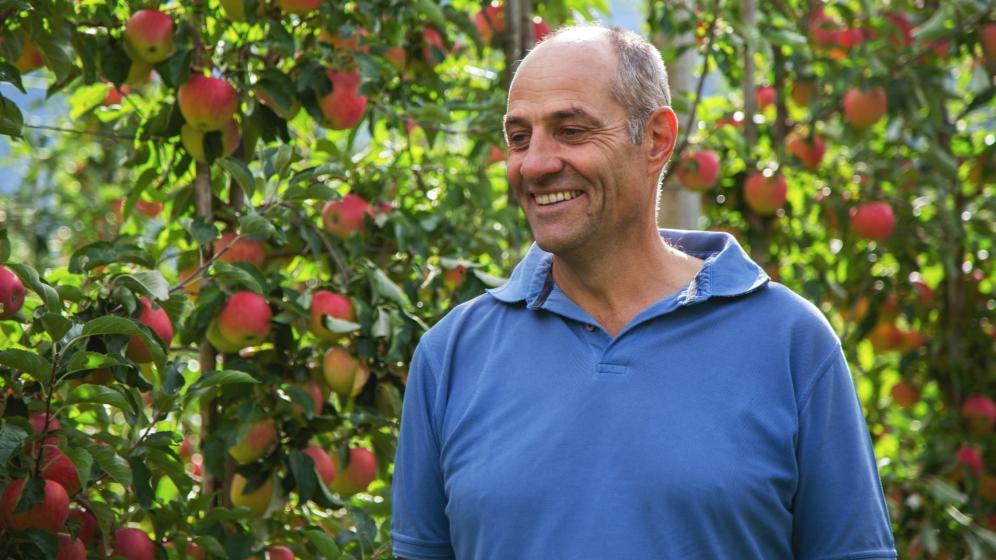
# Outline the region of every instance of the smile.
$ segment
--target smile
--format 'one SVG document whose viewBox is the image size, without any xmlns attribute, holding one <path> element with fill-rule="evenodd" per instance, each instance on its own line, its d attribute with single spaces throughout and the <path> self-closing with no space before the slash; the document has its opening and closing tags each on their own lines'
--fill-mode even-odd
<svg viewBox="0 0 996 560">
<path fill-rule="evenodd" d="M 539 194 L 534 195 L 534 198 L 539 205 L 543 206 L 573 199 L 581 195 L 582 191 L 561 191 L 559 192 Z"/>
</svg>

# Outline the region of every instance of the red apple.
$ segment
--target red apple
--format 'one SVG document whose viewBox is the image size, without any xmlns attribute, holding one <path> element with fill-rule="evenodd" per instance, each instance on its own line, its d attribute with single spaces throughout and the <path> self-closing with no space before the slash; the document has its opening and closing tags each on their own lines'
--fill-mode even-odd
<svg viewBox="0 0 996 560">
<path fill-rule="evenodd" d="M 266 455 L 277 445 L 278 435 L 275 422 L 271 417 L 253 423 L 242 437 L 229 451 L 230 455 L 240 464 L 244 465 L 257 461 Z"/>
<path fill-rule="evenodd" d="M 263 342 L 269 333 L 272 314 L 269 304 L 265 298 L 253 292 L 246 291 L 236 293 L 229 297 L 217 320 L 217 330 L 224 338 L 240 348 L 257 345 Z"/>
<path fill-rule="evenodd" d="M 14 316 L 19 311 L 23 305 L 25 297 L 25 290 L 22 282 L 19 277 L 4 266 L 0 265 L 0 321 Z"/>
<path fill-rule="evenodd" d="M 174 333 L 172 324 L 165 310 L 161 306 L 153 309 L 150 302 L 145 296 L 140 296 L 140 310 L 137 320 L 151 329 L 167 346 L 171 343 Z M 138 336 L 132 335 L 126 351 L 126 356 L 133 361 L 140 363 L 147 363 L 152 361 L 152 356 L 145 344 Z"/>
<path fill-rule="evenodd" d="M 122 557 L 127 560 L 154 560 L 156 556 L 155 553 L 155 545 L 146 533 L 140 529 L 134 528 L 119 528 L 114 533 L 114 547 L 111 555 Z"/>
<path fill-rule="evenodd" d="M 170 56 L 173 50 L 173 42 L 174 26 L 172 18 L 168 15 L 158 10 L 152 9 L 143 9 L 134 13 L 126 23 L 123 35 L 126 53 L 132 60 L 155 64 L 161 62 Z"/>
<path fill-rule="evenodd" d="M 287 546 L 270 546 L 267 551 L 269 558 L 268 560 L 295 560 L 295 555 Z"/>
<path fill-rule="evenodd" d="M 33 42 L 29 38 L 25 37 L 22 47 L 20 55 L 14 64 L 15 66 L 22 75 L 44 66 L 44 59 Z"/>
<path fill-rule="evenodd" d="M 162 201 L 148 201 L 140 199 L 135 202 L 135 209 L 147 217 L 152 218 L 156 217 L 162 212 L 164 205 Z"/>
<path fill-rule="evenodd" d="M 540 17 L 538 16 L 533 18 L 533 38 L 536 43 L 538 43 L 545 39 L 552 31 L 551 26 Z"/>
<path fill-rule="evenodd" d="M 873 347 L 876 353 L 883 353 L 896 350 L 899 348 L 903 340 L 902 332 L 893 323 L 885 322 L 880 322 L 874 326 L 867 336 Z"/>
<path fill-rule="evenodd" d="M 506 157 L 504 150 L 503 150 L 497 146 L 492 145 L 489 150 L 488 155 L 485 161 L 486 167 L 500 162 L 505 161 Z"/>
<path fill-rule="evenodd" d="M 800 107 L 808 107 L 816 88 L 815 83 L 808 81 L 796 81 L 793 85 L 790 92 L 790 96 L 795 103 Z"/>
<path fill-rule="evenodd" d="M 814 134 L 810 137 L 793 131 L 789 136 L 787 143 L 787 149 L 789 153 L 797 157 L 808 170 L 816 170 L 819 166 L 826 149 L 825 141 L 820 135 Z"/>
<path fill-rule="evenodd" d="M 44 479 L 54 481 L 62 485 L 69 496 L 73 496 L 81 490 L 81 484 L 77 467 L 57 446 L 45 443 L 41 458 L 41 475 Z"/>
<path fill-rule="evenodd" d="M 987 23 L 979 32 L 984 58 L 987 65 L 991 67 L 996 66 L 996 23 Z"/>
<path fill-rule="evenodd" d="M 676 175 L 683 186 L 691 190 L 704 191 L 713 187 L 717 180 L 720 172 L 719 163 L 719 157 L 715 152 L 708 150 L 700 150 L 684 154 L 678 164 L 676 171 Z"/>
<path fill-rule="evenodd" d="M 403 71 L 406 65 L 407 59 L 407 53 L 403 47 L 391 47 L 385 50 L 384 55 L 399 72 Z"/>
<path fill-rule="evenodd" d="M 348 37 L 344 37 L 338 33 L 333 33 L 323 29 L 319 33 L 318 41 L 328 44 L 334 48 L 339 50 L 350 51 L 369 52 L 369 47 L 365 45 L 361 46 L 359 40 L 362 36 L 365 40 L 369 33 L 364 27 L 357 27 Z"/>
<path fill-rule="evenodd" d="M 219 131 L 202 131 L 188 124 L 181 126 L 181 140 L 184 147 L 195 161 L 206 163 L 205 136 L 209 134 L 219 134 L 221 138 L 222 149 L 218 157 L 230 156 L 237 149 L 240 139 L 239 127 L 233 118 Z"/>
<path fill-rule="evenodd" d="M 220 254 L 224 249 L 224 253 L 219 256 L 218 260 L 229 263 L 243 262 L 255 265 L 257 267 L 261 269 L 265 261 L 265 246 L 262 242 L 250 239 L 246 237 L 239 237 L 235 232 L 227 231 L 222 234 L 218 241 L 215 242 L 215 255 Z"/>
<path fill-rule="evenodd" d="M 329 69 L 326 74 L 332 85 L 332 91 L 319 100 L 320 109 L 325 118 L 324 126 L 336 130 L 343 130 L 350 129 L 357 125 L 363 118 L 367 104 L 367 96 L 359 95 L 358 91 L 361 81 L 360 75 L 355 72 L 342 72 Z"/>
<path fill-rule="evenodd" d="M 923 307 L 930 308 L 933 303 L 933 289 L 927 284 L 919 273 L 915 272 L 910 274 L 909 281 L 918 297 L 918 303 Z"/>
<path fill-rule="evenodd" d="M 57 560 L 86 560 L 87 555 L 84 543 L 78 538 L 74 538 L 66 533 L 58 533 L 58 543 Z"/>
<path fill-rule="evenodd" d="M 317 10 L 321 4 L 321 0 L 275 0 L 276 5 L 283 11 L 290 13 L 301 15 L 305 15 Z"/>
<path fill-rule="evenodd" d="M 956 456 L 957 462 L 970 470 L 973 474 L 977 476 L 981 474 L 983 470 L 983 459 L 979 451 L 974 448 L 964 444 L 958 451 Z"/>
<path fill-rule="evenodd" d="M 808 31 L 813 44 L 818 47 L 830 47 L 834 46 L 838 43 L 839 29 L 839 24 L 831 18 L 826 15 L 821 6 L 811 13 L 808 24 Z"/>
<path fill-rule="evenodd" d="M 445 59 L 447 50 L 442 37 L 439 31 L 432 27 L 426 27 L 422 30 L 423 40 L 422 54 L 424 62 L 431 66 L 435 66 L 440 63 Z"/>
<path fill-rule="evenodd" d="M 370 484 L 377 477 L 377 463 L 375 455 L 366 448 L 350 448 L 348 463 L 344 470 L 339 468 L 337 456 L 332 458 L 338 473 L 330 488 L 334 491 L 344 495 L 350 495 L 365 491 Z"/>
<path fill-rule="evenodd" d="M 90 547 L 96 542 L 97 535 L 99 528 L 96 518 L 89 512 L 79 509 L 74 508 L 69 510 L 68 518 L 76 521 L 79 525 L 78 536 L 85 546 Z"/>
<path fill-rule="evenodd" d="M 298 386 L 306 391 L 309 395 L 314 403 L 313 408 L 313 412 L 316 416 L 321 414 L 324 405 L 326 401 L 327 395 L 321 385 L 315 381 L 312 380 Z M 296 415 L 300 415 L 304 413 L 304 408 L 295 402 L 292 406 L 292 414 Z"/>
<path fill-rule="evenodd" d="M 232 354 L 239 353 L 243 346 L 229 340 L 220 333 L 218 326 L 218 319 L 216 318 L 210 322 L 205 335 L 210 344 L 219 352 Z"/>
<path fill-rule="evenodd" d="M 981 395 L 974 395 L 966 398 L 961 407 L 961 412 L 969 424 L 969 428 L 972 433 L 978 435 L 987 435 L 993 431 L 994 425 L 996 425 L 996 404 L 991 398 Z"/>
<path fill-rule="evenodd" d="M 313 296 L 310 309 L 311 321 L 311 331 L 317 336 L 328 339 L 334 339 L 339 338 L 337 334 L 327 329 L 322 322 L 322 316 L 326 315 L 351 322 L 355 319 L 352 303 L 347 296 L 326 290 L 319 290 Z"/>
<path fill-rule="evenodd" d="M 325 230 L 339 238 L 345 240 L 354 232 L 359 232 L 362 236 L 364 224 L 364 216 L 371 213 L 370 205 L 367 201 L 358 195 L 351 193 L 339 200 L 333 200 L 326 203 L 322 212 L 323 223 Z"/>
<path fill-rule="evenodd" d="M 482 39 L 485 44 L 490 44 L 494 35 L 503 33 L 505 29 L 504 8 L 502 4 L 497 2 L 493 2 L 484 6 L 482 10 L 477 13 L 474 18 L 474 22 Z"/>
<path fill-rule="evenodd" d="M 906 50 L 912 43 L 912 31 L 913 27 L 908 17 L 904 14 L 900 12 L 891 12 L 884 15 L 884 17 L 887 21 L 886 28 L 887 37 L 890 43 L 899 50 Z"/>
<path fill-rule="evenodd" d="M 893 231 L 896 220 L 892 209 L 888 202 L 866 202 L 850 210 L 850 219 L 851 227 L 858 236 L 870 240 L 881 241 L 887 239 Z"/>
<path fill-rule="evenodd" d="M 756 213 L 763 216 L 774 215 L 776 211 L 784 205 L 787 195 L 787 183 L 783 175 L 779 173 L 767 178 L 761 172 L 752 172 L 748 177 L 744 186 L 744 195 L 747 205 Z"/>
<path fill-rule="evenodd" d="M 839 32 L 837 37 L 838 45 L 842 47 L 845 50 L 849 50 L 863 42 L 864 38 L 863 32 L 858 28 L 845 28 Z"/>
<path fill-rule="evenodd" d="M 845 119 L 853 126 L 860 129 L 869 128 L 885 116 L 887 109 L 887 99 L 885 91 L 879 87 L 874 87 L 865 91 L 856 88 L 851 88 L 845 94 L 843 101 Z"/>
<path fill-rule="evenodd" d="M 454 290 L 460 287 L 465 280 L 467 267 L 461 264 L 459 264 L 451 268 L 444 269 L 443 273 L 444 283 L 449 289 Z"/>
<path fill-rule="evenodd" d="M 188 125 L 201 132 L 220 130 L 229 123 L 238 107 L 239 101 L 237 93 L 233 87 L 225 80 L 221 78 L 208 77 L 200 74 L 194 74 L 178 89 L 178 102 L 181 113 Z"/>
<path fill-rule="evenodd" d="M 771 86 L 763 86 L 757 88 L 755 92 L 755 101 L 758 111 L 763 111 L 770 106 L 774 106 L 777 97 L 775 88 Z"/>
<path fill-rule="evenodd" d="M 337 347 L 332 347 L 324 354 L 322 369 L 323 376 L 328 386 L 336 393 L 342 397 L 346 397 L 360 393 L 356 386 L 361 390 L 366 381 L 363 375 L 363 369 L 358 361 L 348 350 Z"/>
<path fill-rule="evenodd" d="M 108 90 L 102 103 L 103 106 L 111 106 L 120 104 L 122 101 L 124 96 L 128 95 L 130 88 L 126 85 L 124 85 L 119 89 L 112 84 L 108 84 Z"/>
<path fill-rule="evenodd" d="M 920 399 L 920 392 L 916 385 L 904 381 L 900 381 L 894 385 L 890 391 L 894 402 L 905 409 L 912 409 Z"/>
<path fill-rule="evenodd" d="M 899 350 L 902 352 L 911 352 L 916 350 L 923 346 L 928 340 L 927 335 L 917 330 L 902 331 L 902 340 L 899 346 Z"/>
<path fill-rule="evenodd" d="M 335 465 L 328 453 L 320 447 L 316 445 L 309 445 L 301 451 L 310 457 L 314 462 L 316 471 L 321 479 L 327 486 L 331 485 L 336 475 L 337 470 Z"/>
<path fill-rule="evenodd" d="M 60 531 L 66 523 L 69 513 L 69 497 L 63 486 L 54 481 L 46 480 L 44 484 L 44 498 L 25 512 L 14 514 L 15 508 L 21 497 L 21 493 L 25 483 L 25 478 L 11 481 L 4 491 L 0 505 L 5 525 L 15 531 L 22 531 L 28 529 L 38 529 L 54 533 Z"/>
<path fill-rule="evenodd" d="M 234 507 L 246 507 L 257 517 L 263 517 L 268 509 L 273 498 L 274 490 L 274 478 L 272 475 L 258 487 L 254 490 L 247 493 L 243 493 L 249 481 L 240 474 L 235 474 L 231 480 L 229 497 Z"/>
</svg>

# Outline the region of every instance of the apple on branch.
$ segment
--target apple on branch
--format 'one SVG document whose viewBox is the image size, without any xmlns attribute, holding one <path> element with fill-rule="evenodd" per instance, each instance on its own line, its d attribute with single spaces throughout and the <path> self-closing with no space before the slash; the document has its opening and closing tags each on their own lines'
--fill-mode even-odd
<svg viewBox="0 0 996 560">
<path fill-rule="evenodd" d="M 845 120 L 856 128 L 861 129 L 869 128 L 883 118 L 886 113 L 888 104 L 885 91 L 879 87 L 875 87 L 865 90 L 854 88 L 848 89 L 844 96 L 843 103 Z"/>
<path fill-rule="evenodd" d="M 357 125 L 363 118 L 367 104 L 367 97 L 358 94 L 361 78 L 357 72 L 343 72 L 330 69 L 325 73 L 332 85 L 332 91 L 319 99 L 319 106 L 325 119 L 324 126 L 334 130 L 343 130 L 350 129 Z"/>
<path fill-rule="evenodd" d="M 337 457 L 333 457 L 333 462 L 338 473 L 332 483 L 330 489 L 342 495 L 351 495 L 365 491 L 376 478 L 377 474 L 377 462 L 375 454 L 367 449 L 359 447 L 350 448 L 348 462 L 345 469 L 340 468 Z"/>
<path fill-rule="evenodd" d="M 778 209 L 782 208 L 786 201 L 787 193 L 787 183 L 782 173 L 776 173 L 768 177 L 760 172 L 752 172 L 748 177 L 744 186 L 744 195 L 747 205 L 756 213 L 763 216 L 770 216 L 775 214 Z"/>
<path fill-rule="evenodd" d="M 327 384 L 332 391 L 344 398 L 357 395 L 361 392 L 369 377 L 369 370 L 358 361 L 348 350 L 338 347 L 331 347 L 325 354 L 323 358 L 322 369 L 323 376 Z"/>
<path fill-rule="evenodd" d="M 153 64 L 166 60 L 173 52 L 174 23 L 170 16 L 158 10 L 152 9 L 143 9 L 134 13 L 127 21 L 123 35 L 124 39 L 125 51 L 132 60 Z"/>
<path fill-rule="evenodd" d="M 57 560 L 86 560 L 86 547 L 80 538 L 74 537 L 66 533 L 58 533 L 58 539 Z"/>
<path fill-rule="evenodd" d="M 311 444 L 301 451 L 313 460 L 317 474 L 326 486 L 331 486 L 336 476 L 337 470 L 334 462 L 328 453 L 323 449 L 317 445 Z"/>
<path fill-rule="evenodd" d="M 683 154 L 675 171 L 681 185 L 691 190 L 704 191 L 713 187 L 719 176 L 719 157 L 715 152 L 708 150 L 699 150 Z"/>
<path fill-rule="evenodd" d="M 219 255 L 218 260 L 229 263 L 243 262 L 252 264 L 258 268 L 262 268 L 265 262 L 266 247 L 263 242 L 258 241 L 244 237 L 239 237 L 237 233 L 230 231 L 225 231 L 215 243 L 215 255 Z"/>
<path fill-rule="evenodd" d="M 245 465 L 258 460 L 270 453 L 278 442 L 278 434 L 275 422 L 271 417 L 253 423 L 235 445 L 229 449 L 229 454 L 240 464 Z"/>
<path fill-rule="evenodd" d="M 203 163 L 207 163 L 205 140 L 208 135 L 215 135 L 220 137 L 221 150 L 217 157 L 223 157 L 233 154 L 237 148 L 240 140 L 239 127 L 233 118 L 219 131 L 201 131 L 189 124 L 184 124 L 181 128 L 181 140 L 184 147 L 194 160 Z"/>
<path fill-rule="evenodd" d="M 249 509 L 256 517 L 261 518 L 265 515 L 273 499 L 274 489 L 274 477 L 272 474 L 261 484 L 253 490 L 245 492 L 249 480 L 240 474 L 234 474 L 231 480 L 229 497 L 234 507 L 244 507 Z"/>
<path fill-rule="evenodd" d="M 324 315 L 347 321 L 354 321 L 355 317 L 352 302 L 347 296 L 327 290 L 320 290 L 315 292 L 312 298 L 310 312 L 311 319 L 310 326 L 313 333 L 321 338 L 333 340 L 339 336 L 325 327 L 322 321 Z"/>
<path fill-rule="evenodd" d="M 141 296 L 139 300 L 141 310 L 136 320 L 148 327 L 168 346 L 172 341 L 174 333 L 172 324 L 164 309 L 158 306 L 154 309 L 149 301 L 145 296 Z M 152 361 L 152 356 L 142 339 L 135 335 L 132 335 L 127 347 L 126 356 L 133 361 L 140 363 L 148 363 Z"/>
<path fill-rule="evenodd" d="M 353 232 L 358 232 L 362 235 L 364 227 L 364 216 L 371 213 L 370 205 L 366 200 L 358 195 L 351 193 L 338 200 L 333 200 L 326 203 L 322 212 L 323 225 L 326 231 L 343 240 L 348 239 Z"/>
<path fill-rule="evenodd" d="M 61 484 L 51 480 L 44 480 L 44 495 L 41 501 L 20 513 L 14 513 L 17 505 L 21 500 L 22 492 L 27 480 L 19 479 L 9 483 L 3 493 L 0 503 L 0 509 L 5 525 L 15 531 L 23 531 L 27 529 L 37 529 L 53 533 L 60 531 L 67 522 L 69 514 L 69 495 Z"/>
<path fill-rule="evenodd" d="M 194 74 L 178 89 L 178 102 L 181 113 L 188 125 L 201 132 L 220 130 L 229 123 L 238 107 L 238 95 L 234 88 L 224 79 L 205 76 L 200 74 Z"/>
<path fill-rule="evenodd" d="M 14 65 L 22 75 L 44 66 L 44 60 L 41 54 L 33 42 L 26 36 L 22 45 L 21 52 Z"/>
<path fill-rule="evenodd" d="M 819 166 L 826 151 L 826 144 L 823 138 L 817 134 L 810 136 L 804 135 L 794 130 L 789 136 L 787 140 L 787 151 L 799 159 L 805 168 L 811 171 L 816 170 Z"/>
<path fill-rule="evenodd" d="M 156 557 L 154 544 L 145 531 L 137 528 L 126 527 L 117 529 L 114 533 L 114 547 L 111 555 L 114 557 L 120 556 L 126 560 L 154 560 Z"/>
<path fill-rule="evenodd" d="M 857 235 L 863 238 L 876 241 L 882 241 L 888 238 L 893 230 L 896 222 L 893 211 L 888 202 L 868 202 L 860 204 L 850 210 L 850 223 L 852 228 Z"/>
<path fill-rule="evenodd" d="M 20 310 L 23 305 L 25 297 L 25 289 L 20 278 L 7 268 L 0 264 L 0 320 L 8 319 L 12 317 Z"/>
<path fill-rule="evenodd" d="M 227 352 L 233 347 L 237 350 L 262 343 L 269 334 L 272 312 L 266 299 L 256 293 L 248 291 L 241 291 L 230 296 L 226 302 L 216 321 L 216 334 L 230 345 L 224 348 L 216 346 L 220 350 Z M 210 339 L 211 331 L 210 327 L 208 333 Z"/>
</svg>

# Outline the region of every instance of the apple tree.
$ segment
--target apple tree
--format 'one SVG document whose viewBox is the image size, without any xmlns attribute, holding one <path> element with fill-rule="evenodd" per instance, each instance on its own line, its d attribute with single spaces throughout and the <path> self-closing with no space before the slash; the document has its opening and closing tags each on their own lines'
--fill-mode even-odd
<svg viewBox="0 0 996 560">
<path fill-rule="evenodd" d="M 693 3 L 650 2 L 647 22 L 667 61 L 694 56 L 693 86 L 675 99 L 684 131 L 669 182 L 701 193 L 702 227 L 733 232 L 769 274 L 818 304 L 841 336 L 872 433 L 901 558 L 988 558 L 996 554 L 996 451 L 994 437 L 996 385 L 993 242 L 996 130 L 993 120 L 996 62 L 996 13 L 990 3 L 971 0 L 875 3 L 848 1 L 735 2 L 718 0 Z"/>
</svg>

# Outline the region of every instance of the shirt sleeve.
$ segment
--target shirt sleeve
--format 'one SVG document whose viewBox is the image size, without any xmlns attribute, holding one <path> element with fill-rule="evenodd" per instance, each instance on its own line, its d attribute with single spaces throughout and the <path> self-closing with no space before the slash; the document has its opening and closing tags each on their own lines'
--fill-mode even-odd
<svg viewBox="0 0 996 560">
<path fill-rule="evenodd" d="M 801 397 L 797 454 L 799 482 L 793 504 L 793 548 L 796 558 L 805 560 L 892 559 L 897 557 L 889 517 L 870 437 L 853 381 L 843 354 L 838 347 L 808 392 Z"/>
<path fill-rule="evenodd" d="M 445 513 L 446 499 L 440 460 L 440 443 L 433 416 L 433 407 L 437 390 L 437 379 L 427 357 L 424 342 L 417 348 L 411 363 L 403 404 L 400 433 L 395 460 L 392 494 L 392 526 L 391 535 L 394 555 L 411 560 L 455 558 L 450 542 L 449 522 Z"/>
</svg>

